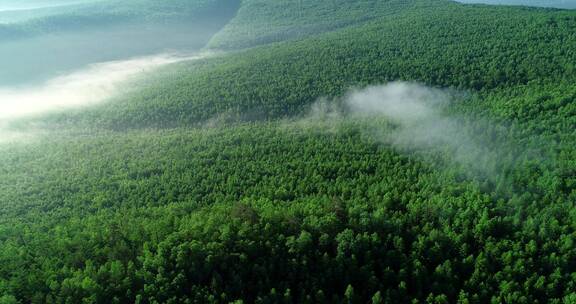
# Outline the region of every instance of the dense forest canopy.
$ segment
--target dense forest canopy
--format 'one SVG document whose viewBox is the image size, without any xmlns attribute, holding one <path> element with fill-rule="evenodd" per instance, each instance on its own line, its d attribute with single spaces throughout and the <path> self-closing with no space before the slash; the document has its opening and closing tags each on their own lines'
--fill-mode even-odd
<svg viewBox="0 0 576 304">
<path fill-rule="evenodd" d="M 174 11 L 166 20 L 193 17 L 201 2 L 214 10 L 203 11 L 203 18 L 222 21 L 203 37 L 200 48 L 209 55 L 167 64 L 115 87 L 109 98 L 93 105 L 0 122 L 0 303 L 576 303 L 576 86 L 576 11 L 508 6 L 468 5 L 442 0 L 379 1 L 321 0 L 246 0 L 241 2 L 132 0 L 116 4 L 119 12 L 150 19 Z M 15 31 L 9 41 L 32 39 L 25 35 Z M 25 53 L 30 46 L 14 46 Z M 6 53 L 0 60 L 15 59 Z"/>
</svg>

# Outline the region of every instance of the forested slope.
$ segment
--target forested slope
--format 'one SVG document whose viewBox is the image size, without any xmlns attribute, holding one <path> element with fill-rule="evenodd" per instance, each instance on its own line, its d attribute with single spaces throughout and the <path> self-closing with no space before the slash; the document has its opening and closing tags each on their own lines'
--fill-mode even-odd
<svg viewBox="0 0 576 304">
<path fill-rule="evenodd" d="M 308 9 L 308 20 L 325 11 L 341 23 L 329 28 L 302 19 L 290 26 L 291 16 L 270 16 L 271 32 L 252 32 L 244 30 L 266 22 L 268 8 L 247 0 L 234 20 L 240 35 L 252 35 L 241 45 L 228 27 L 213 40 L 214 45 L 238 48 L 290 38 L 285 41 L 164 68 L 140 83 L 142 89 L 96 107 L 17 122 L 13 128 L 45 127 L 53 130 L 28 141 L 0 147 L 0 296 L 6 303 L 126 303 L 482 303 L 571 303 L 576 300 L 575 227 L 576 177 L 576 96 L 574 66 L 576 13 L 571 11 L 463 5 L 440 1 L 405 1 L 406 7 L 389 15 L 388 6 L 398 2 L 345 1 L 367 19 L 355 25 L 323 1 L 316 2 L 317 10 Z M 437 115 L 448 136 L 467 138 L 461 144 L 404 146 L 390 140 L 404 126 L 379 115 L 357 115 L 337 110 L 350 96 L 349 90 L 398 80 L 413 81 L 443 89 L 456 100 L 441 106 Z M 475 143 L 478 150 L 465 160 L 460 159 L 467 143 Z M 317 106 L 326 103 L 329 111 L 317 113 Z M 274 0 L 269 6 L 289 4 Z M 291 5 L 313 5 L 296 1 Z"/>
<path fill-rule="evenodd" d="M 304 37 L 345 27 L 364 23 L 385 16 L 397 14 L 416 5 L 419 1 L 406 1 L 392 0 L 380 1 L 370 0 L 354 1 L 328 0 L 312 1 L 308 0 L 288 1 L 278 1 L 248 0 L 243 2 L 241 7 L 233 20 L 220 32 L 214 36 L 208 47 L 222 49 L 234 49 Z M 431 1 L 422 1 L 428 5 L 437 5 Z M 441 0 L 437 3 L 447 3 Z"/>
<path fill-rule="evenodd" d="M 168 127 L 198 125 L 219 115 L 276 118 L 302 114 L 317 98 L 343 95 L 351 86 L 362 86 L 396 80 L 410 80 L 441 87 L 452 87 L 479 93 L 490 90 L 538 82 L 555 83 L 573 79 L 575 71 L 576 54 L 573 50 L 576 43 L 576 15 L 571 12 L 493 7 L 472 7 L 449 3 L 433 7 L 426 5 L 392 16 L 384 16 L 381 20 L 300 41 L 280 43 L 181 65 L 161 71 L 149 79 L 144 90 L 74 117 L 67 115 L 61 121 L 88 121 L 88 125 L 118 129 L 145 126 Z"/>
</svg>

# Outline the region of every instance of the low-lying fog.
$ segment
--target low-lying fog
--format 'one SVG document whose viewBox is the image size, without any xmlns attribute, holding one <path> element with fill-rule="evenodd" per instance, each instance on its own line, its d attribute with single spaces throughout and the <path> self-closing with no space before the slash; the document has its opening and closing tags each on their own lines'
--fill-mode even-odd
<svg viewBox="0 0 576 304">
<path fill-rule="evenodd" d="M 127 85 L 129 81 L 140 75 L 169 64 L 185 61 L 195 60 L 207 57 L 211 53 L 202 53 L 195 55 L 181 55 L 167 53 L 119 61 L 114 61 L 95 64 L 62 76 L 56 77 L 42 84 L 17 87 L 0 87 L 0 144 L 17 141 L 40 134 L 44 130 L 19 130 L 11 127 L 11 123 L 20 119 L 75 108 L 89 106 L 106 101 L 116 95 L 123 93 L 128 90 Z"/>
<path fill-rule="evenodd" d="M 211 36 L 209 32 L 199 29 L 191 28 L 185 25 L 143 25 L 141 26 L 113 26 L 103 29 L 42 35 L 25 39 L 17 39 L 0 42 L 0 87 L 26 85 L 32 83 L 41 83 L 55 77 L 84 67 L 89 64 L 126 59 L 134 57 L 148 56 L 169 51 L 193 52 L 203 48 Z"/>
<path fill-rule="evenodd" d="M 40 85 L 25 86 L 16 88 L 10 87 L 0 87 L 0 123 L 16 119 L 63 109 L 89 105 L 103 101 L 111 97 L 121 90 L 126 81 L 138 74 L 143 73 L 167 64 L 199 58 L 202 56 L 181 56 L 169 54 L 159 54 L 161 55 L 149 56 L 121 61 L 117 61 L 95 64 L 83 69 L 50 80 Z"/>
</svg>

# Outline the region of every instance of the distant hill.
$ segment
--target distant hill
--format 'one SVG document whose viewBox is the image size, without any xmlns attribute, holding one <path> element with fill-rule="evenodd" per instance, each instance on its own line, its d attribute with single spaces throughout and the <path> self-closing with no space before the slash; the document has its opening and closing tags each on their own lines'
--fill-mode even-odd
<svg viewBox="0 0 576 304">
<path fill-rule="evenodd" d="M 455 0 L 464 3 L 479 3 L 495 5 L 514 5 L 523 6 L 546 7 L 554 8 L 571 9 L 576 9 L 576 0 Z"/>
<path fill-rule="evenodd" d="M 209 46 L 213 48 L 226 49 L 234 49 L 304 37 L 345 27 L 364 23 L 386 15 L 392 15 L 414 6 L 421 1 L 389 0 L 384 1 L 372 0 L 351 1 L 343 0 L 301 0 L 293 1 L 271 0 L 245 0 L 234 19 L 220 32 L 212 40 Z M 440 0 L 439 4 L 445 0 Z"/>
<path fill-rule="evenodd" d="M 0 63 L 4 68 L 0 70 L 0 86 L 45 80 L 54 75 L 92 63 L 126 58 L 173 50 L 194 51 L 204 47 L 209 39 L 227 23 L 237 11 L 239 0 L 212 0 L 192 1 L 174 0 L 162 1 L 142 0 L 112 1 L 106 0 L 26 10 L 0 12 Z"/>
<path fill-rule="evenodd" d="M 212 18 L 216 18 L 229 11 L 235 12 L 238 1 L 230 0 L 201 0 L 197 1 L 169 0 L 160 2 L 151 0 L 130 0 L 122 1 L 100 0 L 72 2 L 64 4 L 24 9 L 0 11 L 0 25 L 4 28 L 24 32 L 30 35 L 36 35 L 93 29 L 118 24 L 124 25 L 135 24 L 172 24 L 192 22 L 197 19 L 208 20 Z M 13 37 L 0 36 L 0 41 Z"/>
</svg>

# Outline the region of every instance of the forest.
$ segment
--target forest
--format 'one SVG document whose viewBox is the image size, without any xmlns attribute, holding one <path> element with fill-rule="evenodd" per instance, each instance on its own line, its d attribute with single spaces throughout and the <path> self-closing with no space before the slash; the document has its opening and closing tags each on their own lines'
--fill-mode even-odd
<svg viewBox="0 0 576 304">
<path fill-rule="evenodd" d="M 0 132 L 30 133 L 26 138 L 0 144 L 0 303 L 536 303 L 576 303 L 576 11 L 518 6 L 467 5 L 446 0 L 299 0 L 242 0 L 230 20 L 204 40 L 203 50 L 213 54 L 202 59 L 168 65 L 131 81 L 131 88 L 101 104 L 10 121 Z M 234 4 L 205 0 L 207 6 Z M 187 1 L 173 0 L 174 5 L 189 5 Z"/>
</svg>

